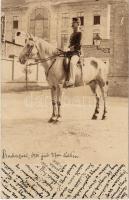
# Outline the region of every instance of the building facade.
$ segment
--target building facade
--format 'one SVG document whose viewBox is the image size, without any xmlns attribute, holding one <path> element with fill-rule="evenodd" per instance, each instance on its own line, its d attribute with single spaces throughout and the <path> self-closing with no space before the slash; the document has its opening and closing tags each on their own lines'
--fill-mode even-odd
<svg viewBox="0 0 129 200">
<path fill-rule="evenodd" d="M 127 87 L 128 83 L 128 4 L 126 0 L 68 0 L 70 1 L 62 0 L 10 0 L 3 0 L 2 5 L 2 12 L 4 13 L 6 21 L 5 26 L 5 39 L 14 43 L 18 43 L 16 35 L 17 31 L 29 32 L 36 36 L 40 37 L 55 45 L 59 48 L 65 49 L 68 45 L 70 35 L 72 31 L 71 26 L 72 19 L 77 16 L 80 17 L 81 25 L 81 29 L 83 37 L 82 39 L 82 43 L 84 55 L 86 57 L 92 56 L 101 58 L 109 67 L 109 95 L 118 96 L 128 96 L 128 91 Z M 98 34 L 102 39 L 101 44 L 99 49 L 96 48 L 94 44 L 94 39 Z"/>
</svg>

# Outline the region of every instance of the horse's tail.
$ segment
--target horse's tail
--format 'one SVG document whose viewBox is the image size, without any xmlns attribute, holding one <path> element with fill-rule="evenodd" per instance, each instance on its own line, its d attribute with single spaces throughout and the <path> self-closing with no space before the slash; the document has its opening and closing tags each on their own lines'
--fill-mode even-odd
<svg viewBox="0 0 129 200">
<path fill-rule="evenodd" d="M 99 72 L 101 77 L 106 85 L 108 85 L 108 77 L 109 69 L 107 65 L 105 64 L 107 63 L 101 62 L 99 69 Z"/>
<path fill-rule="evenodd" d="M 109 69 L 107 65 L 105 64 L 107 63 L 102 62 L 102 65 L 100 65 L 100 75 L 101 79 L 99 80 L 102 80 L 102 84 L 101 84 L 104 89 L 105 95 L 108 96 L 108 92 L 109 84 L 108 77 Z"/>
</svg>

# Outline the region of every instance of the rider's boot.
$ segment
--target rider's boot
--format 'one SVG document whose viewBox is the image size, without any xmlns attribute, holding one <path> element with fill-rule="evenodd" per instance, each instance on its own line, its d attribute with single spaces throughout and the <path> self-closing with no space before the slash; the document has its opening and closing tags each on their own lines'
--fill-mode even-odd
<svg viewBox="0 0 129 200">
<path fill-rule="evenodd" d="M 69 80 L 65 82 L 65 86 L 68 87 L 74 87 L 75 83 L 75 67 L 74 69 L 75 65 L 74 67 L 71 63 L 70 68 Z"/>
</svg>

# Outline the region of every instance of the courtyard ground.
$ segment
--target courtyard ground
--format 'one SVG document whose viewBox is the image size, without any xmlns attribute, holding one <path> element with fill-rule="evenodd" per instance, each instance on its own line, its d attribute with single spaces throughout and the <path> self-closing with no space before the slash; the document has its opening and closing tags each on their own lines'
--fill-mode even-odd
<svg viewBox="0 0 129 200">
<path fill-rule="evenodd" d="M 2 94 L 2 149 L 6 149 L 7 152 L 20 153 L 37 153 L 35 152 L 45 154 L 49 152 L 60 153 L 66 153 L 74 155 L 77 155 L 79 162 L 87 163 L 91 162 L 96 163 L 127 163 L 128 143 L 128 98 L 107 97 L 108 118 L 104 121 L 100 120 L 91 120 L 95 105 L 95 97 L 90 95 L 88 97 L 85 88 L 78 88 L 74 89 L 65 90 L 63 94 L 62 109 L 62 122 L 55 124 L 49 124 L 48 120 L 51 114 L 51 105 L 50 92 L 49 90 L 37 91 L 11 92 Z"/>
</svg>

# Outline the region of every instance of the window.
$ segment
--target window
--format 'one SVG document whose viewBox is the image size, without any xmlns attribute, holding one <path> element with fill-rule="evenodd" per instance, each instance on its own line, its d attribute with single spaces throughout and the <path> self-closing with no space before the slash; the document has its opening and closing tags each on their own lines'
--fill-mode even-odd
<svg viewBox="0 0 129 200">
<path fill-rule="evenodd" d="M 13 29 L 18 29 L 19 21 L 17 16 L 14 16 L 13 19 Z"/>
<path fill-rule="evenodd" d="M 82 15 L 80 18 L 81 26 L 84 26 L 84 17 Z"/>
<path fill-rule="evenodd" d="M 16 21 L 13 21 L 13 29 L 18 29 L 18 20 L 14 20 Z"/>
<path fill-rule="evenodd" d="M 100 17 L 101 16 L 97 15 L 95 16 L 94 17 L 94 25 L 96 25 L 100 24 Z"/>
<path fill-rule="evenodd" d="M 69 14 L 67 13 L 62 13 L 62 30 L 67 30 L 69 26 Z"/>
<path fill-rule="evenodd" d="M 14 16 L 13 19 L 13 29 L 18 29 L 19 18 L 16 16 Z"/>
<path fill-rule="evenodd" d="M 80 19 L 80 23 L 82 23 L 79 25 L 84 26 L 84 12 L 78 12 L 77 15 Z"/>
<path fill-rule="evenodd" d="M 37 8 L 33 10 L 30 16 L 30 24 L 29 29 L 30 33 L 31 33 L 35 36 L 42 38 L 47 41 L 49 41 L 49 16 L 50 18 L 49 11 L 45 8 Z"/>
</svg>

